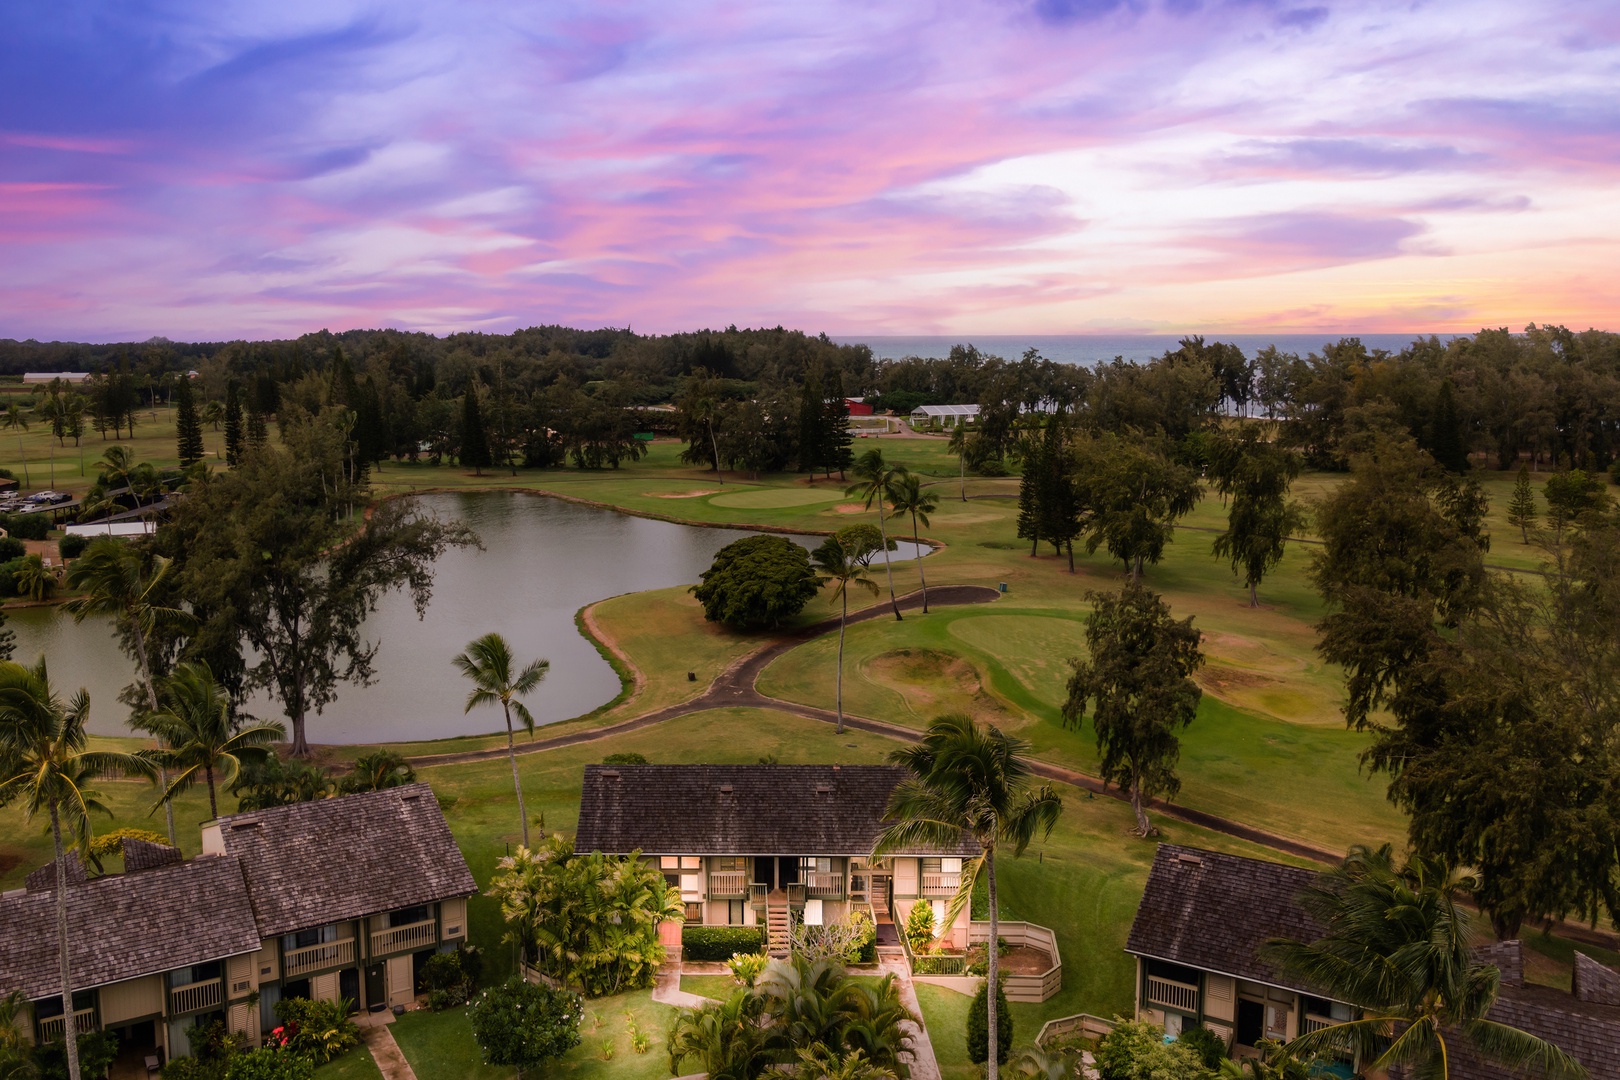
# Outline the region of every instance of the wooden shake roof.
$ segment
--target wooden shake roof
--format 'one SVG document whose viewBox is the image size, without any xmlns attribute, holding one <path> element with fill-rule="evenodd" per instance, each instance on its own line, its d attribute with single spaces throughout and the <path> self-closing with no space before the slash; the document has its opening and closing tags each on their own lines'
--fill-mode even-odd
<svg viewBox="0 0 1620 1080">
<path fill-rule="evenodd" d="M 879 765 L 586 765 L 575 849 L 620 854 L 638 851 L 657 854 L 718 855 L 868 855 L 886 823 L 885 812 L 891 792 L 905 775 L 903 767 Z M 948 850 L 919 849 L 901 854 L 977 856 L 978 846 L 966 834 Z"/>
<path fill-rule="evenodd" d="M 76 991 L 257 950 L 261 942 L 237 859 L 213 856 L 71 884 L 68 891 L 70 963 Z M 61 993 L 55 885 L 0 895 L 0 993 L 18 988 L 33 1000 Z"/>
<path fill-rule="evenodd" d="M 221 817 L 218 823 L 226 853 L 241 860 L 251 903 L 262 935 L 270 937 L 337 921 L 476 893 L 476 885 L 433 793 L 427 784 L 417 783 L 386 790 L 313 801 Z"/>
</svg>

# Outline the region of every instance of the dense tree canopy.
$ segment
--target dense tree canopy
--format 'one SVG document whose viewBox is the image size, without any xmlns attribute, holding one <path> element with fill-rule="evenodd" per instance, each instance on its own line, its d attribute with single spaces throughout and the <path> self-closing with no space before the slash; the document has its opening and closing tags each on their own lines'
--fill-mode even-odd
<svg viewBox="0 0 1620 1080">
<path fill-rule="evenodd" d="M 700 584 L 690 589 L 702 605 L 706 619 L 747 630 L 778 626 L 782 620 L 796 615 L 819 592 L 821 581 L 811 564 L 809 550 L 781 535 L 760 535 L 737 540 L 718 551 L 711 568 L 703 573 Z"/>
</svg>

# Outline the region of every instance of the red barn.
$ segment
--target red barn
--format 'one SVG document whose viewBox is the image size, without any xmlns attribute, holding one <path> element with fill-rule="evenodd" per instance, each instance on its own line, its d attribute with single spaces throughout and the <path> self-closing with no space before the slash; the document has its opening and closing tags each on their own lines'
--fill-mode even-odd
<svg viewBox="0 0 1620 1080">
<path fill-rule="evenodd" d="M 869 416 L 874 415 L 874 407 L 859 399 L 845 398 L 849 416 Z"/>
</svg>

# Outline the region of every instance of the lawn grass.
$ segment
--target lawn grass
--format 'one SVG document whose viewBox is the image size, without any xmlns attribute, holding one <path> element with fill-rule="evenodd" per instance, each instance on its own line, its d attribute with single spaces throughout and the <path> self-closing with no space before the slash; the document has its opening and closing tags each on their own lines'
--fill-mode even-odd
<svg viewBox="0 0 1620 1080">
<path fill-rule="evenodd" d="M 618 1080 L 648 1080 L 669 1075 L 665 1035 L 676 1010 L 652 1001 L 650 990 L 587 1001 L 579 1046 L 545 1068 L 544 1074 L 553 1080 L 591 1080 L 610 1076 Z M 485 1065 L 464 1007 L 437 1013 L 422 1011 L 408 1013 L 392 1024 L 392 1032 L 419 1080 L 508 1080 L 517 1076 L 515 1068 Z M 650 1038 L 649 1050 L 638 1055 L 631 1046 L 627 1013 Z"/>
<path fill-rule="evenodd" d="M 382 1074 L 367 1046 L 362 1043 L 345 1054 L 317 1068 L 314 1072 L 314 1080 L 382 1080 Z"/>
<path fill-rule="evenodd" d="M 728 975 L 693 975 L 683 974 L 679 985 L 683 991 L 716 1000 L 723 1000 L 729 997 L 741 984 Z"/>
</svg>

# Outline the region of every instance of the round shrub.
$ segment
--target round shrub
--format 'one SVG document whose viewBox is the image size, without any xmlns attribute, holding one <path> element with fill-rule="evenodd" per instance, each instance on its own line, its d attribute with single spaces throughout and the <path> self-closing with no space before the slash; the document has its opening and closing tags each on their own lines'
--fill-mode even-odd
<svg viewBox="0 0 1620 1080">
<path fill-rule="evenodd" d="M 1193 1027 L 1184 1027 L 1176 1042 L 1199 1054 L 1206 1068 L 1212 1070 L 1218 1069 L 1220 1064 L 1227 1056 L 1227 1046 L 1225 1040 L 1208 1028 L 1201 1025 Z"/>
<path fill-rule="evenodd" d="M 478 995 L 468 1010 L 473 1032 L 487 1064 L 511 1066 L 524 1075 L 565 1054 L 579 1044 L 583 1004 L 578 995 L 540 983 L 530 983 L 515 979 Z"/>
<path fill-rule="evenodd" d="M 58 544 L 60 554 L 63 559 L 73 559 L 79 557 L 90 543 L 90 538 L 82 535 L 69 534 L 62 537 Z"/>
<path fill-rule="evenodd" d="M 778 626 L 782 619 L 797 615 L 820 588 L 820 580 L 811 566 L 808 550 L 783 536 L 761 535 L 737 540 L 718 551 L 712 567 L 702 575 L 701 583 L 690 590 L 703 606 L 706 620 L 720 622 L 737 629 L 751 630 Z"/>
<path fill-rule="evenodd" d="M 314 1074 L 314 1065 L 309 1059 L 283 1049 L 259 1048 L 240 1053 L 229 1059 L 224 1072 L 224 1080 L 311 1080 Z"/>
<path fill-rule="evenodd" d="M 26 546 L 21 540 L 11 537 L 0 537 L 0 562 L 6 562 L 24 557 L 26 553 Z"/>
</svg>

